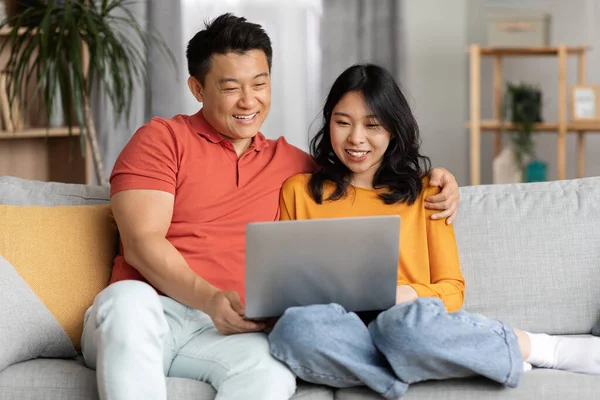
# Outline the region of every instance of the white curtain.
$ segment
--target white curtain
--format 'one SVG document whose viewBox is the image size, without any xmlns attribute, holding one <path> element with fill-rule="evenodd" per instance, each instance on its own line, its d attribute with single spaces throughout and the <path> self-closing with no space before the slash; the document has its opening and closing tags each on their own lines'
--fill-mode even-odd
<svg viewBox="0 0 600 400">
<path fill-rule="evenodd" d="M 116 159 L 135 131 L 153 116 L 169 117 L 181 112 L 181 83 L 186 81 L 187 74 L 178 76 L 176 69 L 184 62 L 181 54 L 183 50 L 182 37 L 179 21 L 180 15 L 179 1 L 149 0 L 143 2 L 129 2 L 128 7 L 142 26 L 161 35 L 167 45 L 176 58 L 177 67 L 173 66 L 170 60 L 158 49 L 156 44 L 151 43 L 148 51 L 147 70 L 149 81 L 149 88 L 142 85 L 136 84 L 132 93 L 131 113 L 128 120 L 115 120 L 114 109 L 102 91 L 96 91 L 92 100 L 96 128 L 99 135 L 99 145 L 102 151 L 106 178 L 110 175 Z"/>
<path fill-rule="evenodd" d="M 131 111 L 128 119 L 123 118 L 117 121 L 112 105 L 106 96 L 104 90 L 95 90 L 92 96 L 91 103 L 94 115 L 94 121 L 98 134 L 98 143 L 103 155 L 104 169 L 105 178 L 109 177 L 115 162 L 120 152 L 136 129 L 146 121 L 148 105 L 146 99 L 147 88 L 142 85 L 136 84 L 131 94 Z M 148 4 L 145 2 L 131 2 L 127 6 L 141 25 L 143 27 L 147 27 L 149 23 L 147 18 L 148 12 Z M 91 153 L 86 156 L 91 158 Z"/>
<path fill-rule="evenodd" d="M 401 4 L 401 0 L 325 0 L 323 6 L 323 17 L 321 22 L 322 32 L 323 61 L 322 65 L 323 89 L 323 95 L 327 94 L 330 86 L 340 73 L 353 64 L 363 62 L 375 62 L 390 70 L 398 79 L 402 71 L 402 59 Z"/>
<path fill-rule="evenodd" d="M 277 138 L 282 135 L 292 144 L 304 150 L 308 149 L 310 129 L 316 129 L 319 121 L 313 124 L 322 106 L 320 75 L 321 71 L 320 22 L 322 11 L 322 0 L 181 0 L 182 43 L 187 43 L 196 32 L 204 28 L 204 22 L 228 12 L 262 25 L 272 41 L 273 53 L 272 82 L 272 100 L 271 111 L 261 130 L 268 138 Z M 185 79 L 180 79 L 180 89 L 184 100 L 182 113 L 195 113 L 201 106 L 189 92 Z M 187 66 L 184 61 L 180 66 L 180 75 L 187 77 Z"/>
</svg>

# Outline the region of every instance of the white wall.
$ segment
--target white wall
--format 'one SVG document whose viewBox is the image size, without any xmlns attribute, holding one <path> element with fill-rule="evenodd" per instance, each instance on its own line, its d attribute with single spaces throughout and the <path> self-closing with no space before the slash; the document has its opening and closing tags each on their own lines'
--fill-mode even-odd
<svg viewBox="0 0 600 400">
<path fill-rule="evenodd" d="M 468 137 L 464 126 L 468 108 L 467 56 L 465 50 L 467 46 L 468 24 L 467 18 L 471 0 L 404 0 L 402 4 L 403 18 L 403 40 L 405 47 L 402 52 L 400 80 L 419 124 L 423 143 L 422 147 L 423 153 L 431 158 L 433 166 L 443 166 L 455 175 L 460 185 L 466 185 L 468 181 Z"/>
</svg>

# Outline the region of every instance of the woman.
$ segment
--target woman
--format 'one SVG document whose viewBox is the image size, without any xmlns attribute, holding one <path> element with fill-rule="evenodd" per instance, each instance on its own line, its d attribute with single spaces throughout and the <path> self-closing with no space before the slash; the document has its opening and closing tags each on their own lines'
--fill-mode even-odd
<svg viewBox="0 0 600 400">
<path fill-rule="evenodd" d="M 405 98 L 389 72 L 375 65 L 358 65 L 349 68 L 334 82 L 323 110 L 323 127 L 311 142 L 311 150 L 320 167 L 318 173 L 293 176 L 283 186 L 281 197 L 281 218 L 285 220 L 398 214 L 402 219 L 396 305 L 370 321 L 369 316 L 346 312 L 339 304 L 318 305 L 288 309 L 275 326 L 269 337 L 272 355 L 285 363 L 301 378 L 308 381 L 338 387 L 366 385 L 387 398 L 398 398 L 404 394 L 409 384 L 425 380 L 453 378 L 481 375 L 511 387 L 517 386 L 523 371 L 534 366 L 600 375 L 600 338 L 575 339 L 528 333 L 513 328 L 502 322 L 462 311 L 464 285 L 452 226 L 429 218 L 431 212 L 424 207 L 425 199 L 437 190 L 428 186 L 429 159 L 420 154 L 418 127 Z"/>
</svg>

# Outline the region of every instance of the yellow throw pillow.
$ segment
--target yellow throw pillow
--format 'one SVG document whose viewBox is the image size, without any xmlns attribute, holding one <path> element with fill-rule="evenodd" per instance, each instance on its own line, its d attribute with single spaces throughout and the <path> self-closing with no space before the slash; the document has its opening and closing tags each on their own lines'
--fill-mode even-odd
<svg viewBox="0 0 600 400">
<path fill-rule="evenodd" d="M 79 351 L 85 311 L 93 302 L 96 295 L 108 285 L 115 253 L 117 229 L 109 205 L 79 206 L 18 206 L 0 205 L 0 255 L 6 259 L 50 312 L 72 341 L 74 347 Z"/>
</svg>

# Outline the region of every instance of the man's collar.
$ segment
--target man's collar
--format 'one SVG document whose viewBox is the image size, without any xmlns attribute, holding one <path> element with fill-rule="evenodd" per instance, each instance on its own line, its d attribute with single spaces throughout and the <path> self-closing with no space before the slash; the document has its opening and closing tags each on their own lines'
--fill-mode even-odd
<svg viewBox="0 0 600 400">
<path fill-rule="evenodd" d="M 194 131 L 212 143 L 220 143 L 226 140 L 223 136 L 216 131 L 206 120 L 202 113 L 202 109 L 195 114 L 191 115 L 189 120 Z M 269 142 L 262 133 L 258 132 L 253 139 L 250 149 L 259 151 L 268 146 Z"/>
<path fill-rule="evenodd" d="M 202 109 L 195 114 L 190 116 L 189 120 L 194 131 L 213 143 L 219 143 L 225 140 L 223 136 L 221 135 L 207 122 L 202 113 Z"/>
</svg>

